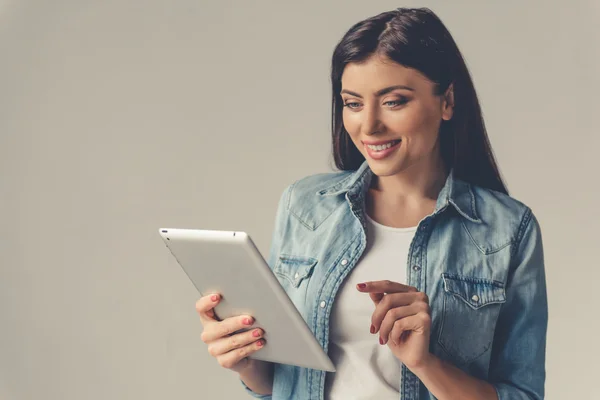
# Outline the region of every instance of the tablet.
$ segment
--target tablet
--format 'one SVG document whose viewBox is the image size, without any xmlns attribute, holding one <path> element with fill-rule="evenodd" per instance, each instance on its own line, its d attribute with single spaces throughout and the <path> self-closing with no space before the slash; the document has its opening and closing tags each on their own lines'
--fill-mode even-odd
<svg viewBox="0 0 600 400">
<path fill-rule="evenodd" d="M 159 232 L 169 250 L 202 296 L 219 292 L 222 296 L 221 302 L 214 309 L 217 319 L 224 319 L 232 316 L 249 315 L 255 317 L 255 324 L 247 329 L 263 328 L 266 345 L 248 358 L 334 372 L 334 365 L 315 337 L 303 318 L 252 241 L 249 235 L 243 232 L 160 228 Z"/>
</svg>

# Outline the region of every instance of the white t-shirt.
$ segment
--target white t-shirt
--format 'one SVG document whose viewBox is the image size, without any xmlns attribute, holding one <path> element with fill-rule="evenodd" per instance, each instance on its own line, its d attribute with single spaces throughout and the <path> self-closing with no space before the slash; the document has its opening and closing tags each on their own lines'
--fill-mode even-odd
<svg viewBox="0 0 600 400">
<path fill-rule="evenodd" d="M 379 344 L 379 334 L 370 334 L 371 317 L 375 306 L 368 294 L 359 292 L 356 288 L 356 284 L 367 281 L 388 280 L 406 284 L 406 272 L 409 247 L 417 228 L 392 228 L 377 223 L 367 216 L 367 243 L 365 252 L 352 271 L 345 279 L 336 296 L 330 320 L 330 331 L 329 354 L 336 367 L 336 373 L 326 373 L 325 398 L 329 400 L 344 399 L 391 399 L 398 400 L 401 376 L 401 362 L 395 357 L 387 346 Z"/>
</svg>

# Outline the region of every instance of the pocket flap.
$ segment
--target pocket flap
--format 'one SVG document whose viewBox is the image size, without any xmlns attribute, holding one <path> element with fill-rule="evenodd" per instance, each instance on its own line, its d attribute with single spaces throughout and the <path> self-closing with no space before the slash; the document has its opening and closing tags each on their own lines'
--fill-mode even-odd
<svg viewBox="0 0 600 400">
<path fill-rule="evenodd" d="M 462 300 L 472 308 L 477 309 L 489 304 L 502 303 L 506 302 L 505 287 L 503 283 L 498 281 L 482 278 L 468 277 L 444 273 L 442 275 L 444 286 L 445 293 L 456 296 Z"/>
<path fill-rule="evenodd" d="M 276 265 L 273 272 L 287 279 L 297 288 L 305 278 L 309 277 L 314 267 L 317 263 L 316 259 L 308 257 L 296 256 L 281 254 Z"/>
</svg>

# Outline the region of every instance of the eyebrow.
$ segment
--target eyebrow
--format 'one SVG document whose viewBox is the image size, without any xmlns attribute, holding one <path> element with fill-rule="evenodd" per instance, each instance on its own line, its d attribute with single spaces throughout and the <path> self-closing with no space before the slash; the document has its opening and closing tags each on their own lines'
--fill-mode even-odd
<svg viewBox="0 0 600 400">
<path fill-rule="evenodd" d="M 381 96 L 386 94 L 394 90 L 399 89 L 403 89 L 411 91 L 414 91 L 414 89 L 410 87 L 403 85 L 394 85 L 396 86 L 391 86 L 380 90 L 375 93 L 376 96 Z M 346 89 L 344 89 L 339 93 L 341 94 L 346 93 L 356 97 L 362 98 L 363 97 L 359 94 Z"/>
</svg>

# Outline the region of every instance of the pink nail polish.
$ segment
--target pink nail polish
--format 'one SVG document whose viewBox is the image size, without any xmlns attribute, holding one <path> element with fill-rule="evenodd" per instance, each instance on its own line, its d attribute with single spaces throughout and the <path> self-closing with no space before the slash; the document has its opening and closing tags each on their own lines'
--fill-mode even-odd
<svg viewBox="0 0 600 400">
<path fill-rule="evenodd" d="M 260 332 L 259 330 L 255 330 L 254 332 L 253 330 L 253 335 L 254 337 L 258 337 L 260 336 Z"/>
<path fill-rule="evenodd" d="M 366 288 L 366 284 L 362 283 L 359 283 L 358 286 L 361 290 L 362 289 Z"/>
<path fill-rule="evenodd" d="M 262 339 L 258 341 L 257 340 L 257 345 L 258 347 L 262 347 L 264 344 Z"/>
<path fill-rule="evenodd" d="M 218 300 L 218 295 L 212 295 L 211 298 L 212 301 L 215 302 Z"/>
<path fill-rule="evenodd" d="M 382 338 L 380 336 L 379 341 L 381 345 L 384 345 L 384 342 Z"/>
<path fill-rule="evenodd" d="M 371 325 L 370 329 L 370 333 L 373 334 L 375 333 L 375 329 L 374 325 Z"/>
<path fill-rule="evenodd" d="M 251 325 L 252 323 L 252 322 L 249 318 L 245 318 L 243 321 L 244 324 L 247 325 Z"/>
</svg>

